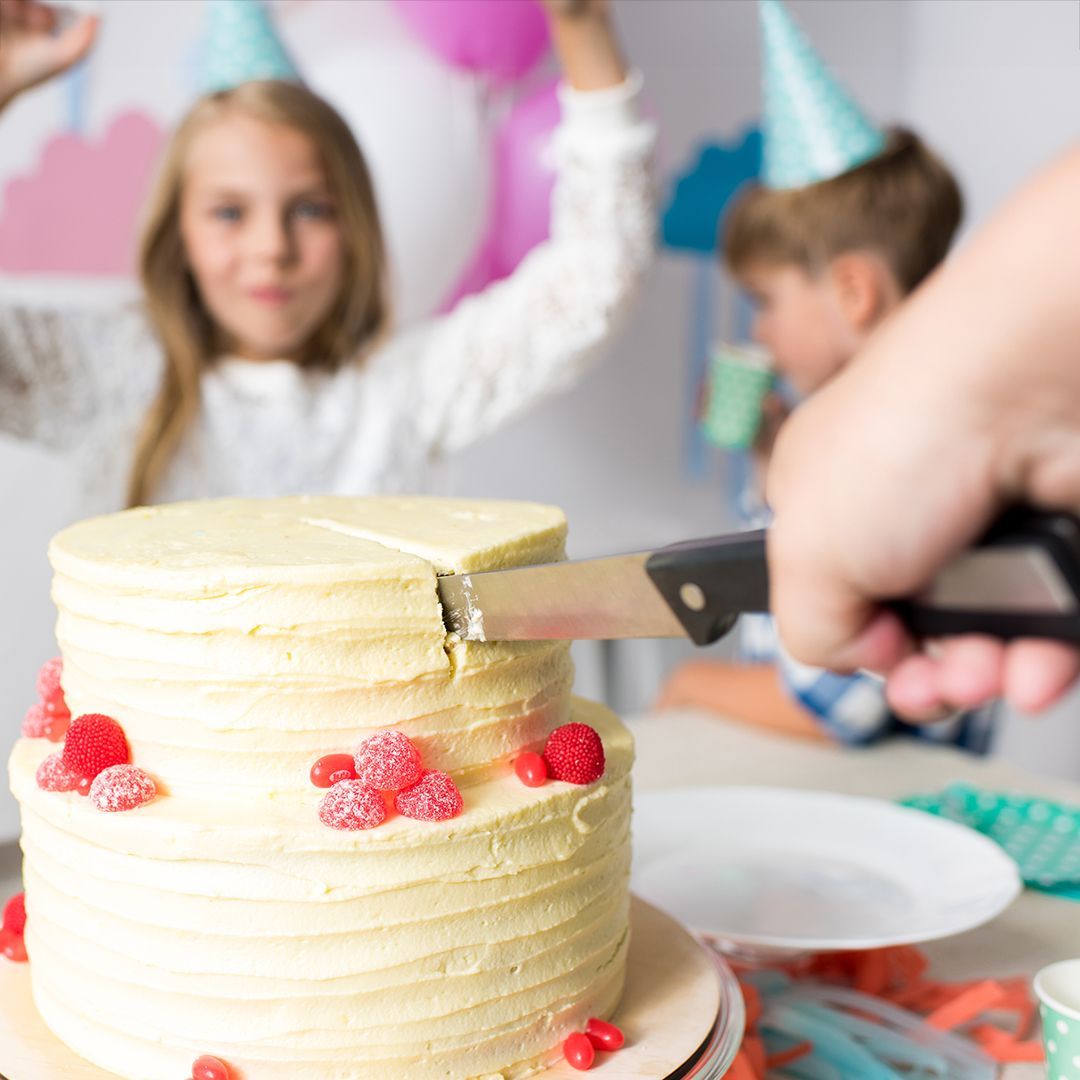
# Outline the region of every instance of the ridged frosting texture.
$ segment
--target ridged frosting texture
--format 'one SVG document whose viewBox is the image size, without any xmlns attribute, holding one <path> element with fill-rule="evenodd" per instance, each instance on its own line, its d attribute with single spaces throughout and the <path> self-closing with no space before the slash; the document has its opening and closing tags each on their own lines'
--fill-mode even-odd
<svg viewBox="0 0 1080 1080">
<path fill-rule="evenodd" d="M 134 812 L 102 815 L 80 796 L 39 791 L 33 773 L 54 744 L 21 739 L 10 760 L 11 785 L 22 807 L 31 974 L 35 1001 L 48 1026 L 81 1056 L 128 1080 L 176 1080 L 201 1053 L 218 1054 L 245 1080 L 428 1080 L 527 1076 L 557 1057 L 566 1033 L 614 1010 L 623 986 L 627 951 L 631 737 L 610 711 L 569 696 L 571 673 L 564 646 L 454 646 L 442 629 L 434 575 L 560 558 L 565 528 L 559 511 L 533 505 L 408 499 L 298 499 L 188 504 L 91 520 L 59 534 L 52 547 L 66 698 L 74 711 L 107 711 L 125 726 L 135 762 L 160 780 L 164 795 Z M 340 832 L 321 825 L 307 770 L 320 754 L 350 749 L 367 730 L 391 726 L 414 736 L 428 765 L 452 770 L 463 787 L 465 811 L 450 822 L 417 822 L 396 816 L 368 832 Z M 599 731 L 608 758 L 604 777 L 593 785 L 526 787 L 511 773 L 510 758 L 571 717 Z"/>
</svg>

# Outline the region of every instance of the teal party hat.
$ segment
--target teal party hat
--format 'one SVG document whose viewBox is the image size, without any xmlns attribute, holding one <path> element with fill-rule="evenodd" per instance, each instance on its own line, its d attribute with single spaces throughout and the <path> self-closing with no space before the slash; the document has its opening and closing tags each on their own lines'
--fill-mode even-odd
<svg viewBox="0 0 1080 1080">
<path fill-rule="evenodd" d="M 763 36 L 764 96 L 763 182 L 767 187 L 782 189 L 801 187 L 838 176 L 877 155 L 885 147 L 884 135 L 867 119 L 845 88 L 836 80 L 780 0 L 758 0 Z"/>
<path fill-rule="evenodd" d="M 300 77 L 272 25 L 269 13 L 261 0 L 205 0 L 205 32 L 202 57 L 202 88 L 205 93 L 231 88 L 247 81 L 273 79 L 300 82 Z"/>
</svg>

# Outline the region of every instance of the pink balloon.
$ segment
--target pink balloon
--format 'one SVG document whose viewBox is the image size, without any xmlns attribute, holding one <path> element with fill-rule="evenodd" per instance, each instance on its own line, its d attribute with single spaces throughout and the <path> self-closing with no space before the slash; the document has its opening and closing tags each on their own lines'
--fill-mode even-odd
<svg viewBox="0 0 1080 1080">
<path fill-rule="evenodd" d="M 557 93 L 558 81 L 554 81 L 515 104 L 495 138 L 493 165 L 493 197 L 488 227 L 460 278 L 440 308 L 445 313 L 460 300 L 509 275 L 531 249 L 548 238 L 550 231 L 550 209 L 555 173 L 550 151 L 553 135 L 562 114 Z"/>
<path fill-rule="evenodd" d="M 530 70 L 549 49 L 550 37 L 546 17 L 537 0 L 393 0 L 396 9 L 415 34 L 442 59 L 451 65 L 504 81 L 514 81 Z"/>
<path fill-rule="evenodd" d="M 552 137 L 560 119 L 561 111 L 556 91 L 558 82 L 551 82 L 520 102 L 514 107 L 496 138 L 495 153 L 495 192 L 492 235 L 494 272 L 497 278 L 509 274 L 530 250 L 549 236 L 551 198 L 555 180 L 554 164 L 551 158 Z"/>
</svg>

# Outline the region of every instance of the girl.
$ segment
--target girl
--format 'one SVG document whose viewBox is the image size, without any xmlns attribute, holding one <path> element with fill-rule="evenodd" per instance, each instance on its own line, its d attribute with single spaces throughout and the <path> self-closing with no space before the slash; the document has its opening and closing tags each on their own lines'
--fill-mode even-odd
<svg viewBox="0 0 1080 1080">
<path fill-rule="evenodd" d="M 651 259 L 654 215 L 649 167 L 654 133 L 636 115 L 640 79 L 627 76 L 608 18 L 607 0 L 545 0 L 564 76 L 551 239 L 530 254 L 511 278 L 460 304 L 450 315 L 396 335 L 391 329 L 383 244 L 373 190 L 361 153 L 343 121 L 326 103 L 297 84 L 255 81 L 202 98 L 173 135 L 146 217 L 138 259 L 144 302 L 123 311 L 74 313 L 0 304 L 0 431 L 76 452 L 88 501 L 96 511 L 180 498 L 320 492 L 357 494 L 422 489 L 428 463 L 476 439 L 577 377 L 611 332 Z M 91 48 L 96 24 L 88 18 L 53 37 L 52 13 L 34 0 L 0 0 L 0 109 L 22 91 L 68 68 Z"/>
</svg>

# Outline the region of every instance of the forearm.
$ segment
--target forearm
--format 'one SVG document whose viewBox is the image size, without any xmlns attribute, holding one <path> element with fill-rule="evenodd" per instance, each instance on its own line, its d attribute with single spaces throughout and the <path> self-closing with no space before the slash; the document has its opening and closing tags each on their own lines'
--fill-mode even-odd
<svg viewBox="0 0 1080 1080">
<path fill-rule="evenodd" d="M 556 6 L 551 18 L 552 39 L 567 82 L 576 90 L 584 91 L 603 90 L 620 84 L 626 79 L 627 69 L 605 3 L 576 3 L 571 2 Z"/>
<path fill-rule="evenodd" d="M 719 661 L 695 661 L 684 665 L 673 675 L 661 698 L 661 705 L 665 707 L 697 707 L 730 719 L 789 734 L 821 740 L 829 738 L 810 714 L 791 698 L 782 685 L 776 668 L 770 664 L 742 664 Z"/>
</svg>

